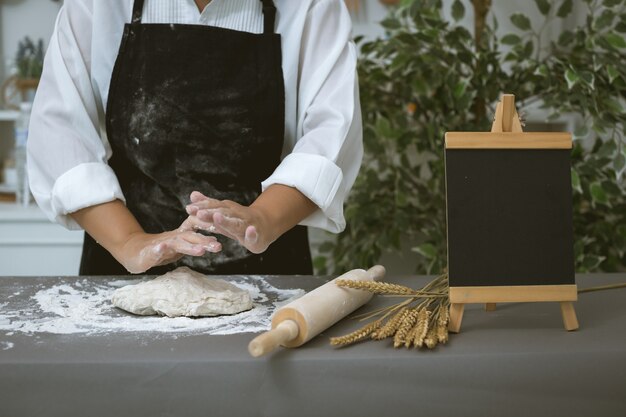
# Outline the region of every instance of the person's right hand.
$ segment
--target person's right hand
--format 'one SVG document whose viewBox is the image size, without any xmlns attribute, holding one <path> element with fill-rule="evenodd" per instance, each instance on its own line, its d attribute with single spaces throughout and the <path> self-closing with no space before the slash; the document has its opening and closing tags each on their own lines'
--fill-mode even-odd
<svg viewBox="0 0 626 417">
<path fill-rule="evenodd" d="M 155 266 L 164 265 L 175 261 L 186 255 L 195 256 L 201 256 L 208 252 L 216 253 L 221 251 L 221 244 L 212 236 L 208 236 L 182 229 L 156 234 L 150 234 L 143 232 L 137 232 L 130 235 L 118 252 L 117 259 L 130 273 L 142 273 Z"/>
</svg>

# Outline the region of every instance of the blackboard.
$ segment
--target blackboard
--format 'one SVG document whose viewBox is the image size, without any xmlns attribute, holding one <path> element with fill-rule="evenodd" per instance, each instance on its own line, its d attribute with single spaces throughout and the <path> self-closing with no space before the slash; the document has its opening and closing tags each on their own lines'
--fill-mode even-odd
<svg viewBox="0 0 626 417">
<path fill-rule="evenodd" d="M 445 149 L 447 216 L 448 268 L 450 287 L 485 286 L 519 286 L 575 284 L 574 266 L 570 161 L 570 149 Z"/>
</svg>

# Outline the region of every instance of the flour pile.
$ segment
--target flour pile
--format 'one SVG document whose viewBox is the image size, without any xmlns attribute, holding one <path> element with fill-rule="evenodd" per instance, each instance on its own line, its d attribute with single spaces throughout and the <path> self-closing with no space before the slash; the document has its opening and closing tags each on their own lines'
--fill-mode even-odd
<svg viewBox="0 0 626 417">
<path fill-rule="evenodd" d="M 35 335 L 39 333 L 68 334 L 103 334 L 137 332 L 148 334 L 210 334 L 221 335 L 265 331 L 271 327 L 271 316 L 276 309 L 303 295 L 305 291 L 301 289 L 283 289 L 272 286 L 263 276 L 232 276 L 228 281 L 249 293 L 253 305 L 252 309 L 238 314 L 199 318 L 181 317 L 133 316 L 114 307 L 110 301 L 115 290 L 125 286 L 150 281 L 145 279 L 111 281 L 106 279 L 86 279 L 56 278 L 52 284 L 49 279 L 45 285 L 35 283 L 25 286 L 14 287 L 0 304 L 0 331 L 6 331 L 8 336 L 15 332 Z M 9 348 L 2 345 L 0 349 Z"/>
</svg>

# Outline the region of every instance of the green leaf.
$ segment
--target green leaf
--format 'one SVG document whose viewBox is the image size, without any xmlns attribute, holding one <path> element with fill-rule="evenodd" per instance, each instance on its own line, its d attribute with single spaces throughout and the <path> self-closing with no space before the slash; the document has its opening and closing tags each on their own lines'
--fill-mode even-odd
<svg viewBox="0 0 626 417">
<path fill-rule="evenodd" d="M 531 22 L 529 18 L 525 15 L 520 13 L 514 13 L 510 18 L 511 22 L 518 28 L 525 31 L 531 29 Z"/>
<path fill-rule="evenodd" d="M 393 132 L 391 128 L 391 126 L 388 119 L 384 117 L 379 117 L 376 124 L 376 130 L 377 134 L 385 138 L 389 138 L 393 136 Z"/>
<path fill-rule="evenodd" d="M 577 240 L 574 245 L 574 253 L 576 260 L 582 260 L 584 257 L 583 250 L 584 252 L 584 241 L 582 240 Z"/>
<path fill-rule="evenodd" d="M 615 114 L 620 114 L 624 110 L 622 106 L 621 101 L 615 99 L 611 97 L 610 97 L 605 100 L 605 103 L 608 109 Z"/>
<path fill-rule="evenodd" d="M 606 7 L 613 7 L 618 5 L 622 3 L 623 0 L 604 0 L 603 5 Z"/>
<path fill-rule="evenodd" d="M 557 12 L 557 16 L 562 18 L 566 17 L 571 13 L 573 6 L 573 1 L 571 0 L 564 0 Z"/>
<path fill-rule="evenodd" d="M 326 265 L 327 261 L 327 258 L 323 256 L 318 256 L 313 259 L 313 266 L 317 274 L 326 274 L 327 269 Z"/>
<path fill-rule="evenodd" d="M 583 125 L 579 127 L 574 131 L 574 135 L 575 139 L 583 139 L 587 137 L 589 133 L 589 130 L 587 126 L 585 125 Z"/>
<path fill-rule="evenodd" d="M 617 146 L 614 140 L 606 140 L 598 150 L 596 153 L 599 157 L 613 159 L 617 151 Z"/>
<path fill-rule="evenodd" d="M 618 35 L 614 33 L 607 33 L 604 35 L 604 39 L 612 46 L 619 49 L 626 48 L 626 39 L 622 36 Z"/>
<path fill-rule="evenodd" d="M 565 78 L 569 89 L 571 90 L 573 86 L 577 83 L 580 78 L 578 74 L 571 68 L 570 68 L 566 71 L 565 76 Z"/>
<path fill-rule="evenodd" d="M 578 193 L 582 193 L 580 178 L 578 174 L 574 168 L 572 168 L 571 171 L 571 181 L 572 189 L 578 192 Z"/>
<path fill-rule="evenodd" d="M 437 250 L 434 245 L 433 245 L 429 243 L 425 243 L 425 244 L 420 245 L 417 247 L 412 248 L 412 251 L 416 252 L 424 257 L 428 259 L 434 259 L 437 255 Z"/>
<path fill-rule="evenodd" d="M 465 8 L 461 1 L 459 0 L 455 0 L 452 5 L 452 16 L 456 22 L 457 21 L 462 20 L 465 15 Z"/>
<path fill-rule="evenodd" d="M 325 241 L 318 247 L 318 251 L 324 253 L 330 252 L 333 248 L 334 246 L 333 242 L 329 241 Z"/>
<path fill-rule="evenodd" d="M 595 79 L 594 74 L 588 71 L 582 71 L 580 74 L 582 81 L 593 89 L 594 87 Z"/>
<path fill-rule="evenodd" d="M 466 81 L 462 81 L 458 83 L 457 83 L 454 89 L 453 94 L 456 99 L 458 99 L 463 96 L 466 90 L 468 84 Z"/>
<path fill-rule="evenodd" d="M 549 70 L 546 64 L 542 64 L 536 69 L 535 74 L 541 75 L 545 77 L 547 77 L 549 73 Z"/>
<path fill-rule="evenodd" d="M 501 38 L 501 43 L 507 45 L 515 45 L 521 42 L 521 37 L 515 34 L 508 34 Z"/>
<path fill-rule="evenodd" d="M 574 34 L 572 31 L 566 30 L 559 35 L 558 42 L 559 45 L 564 47 L 569 45 L 575 38 Z"/>
<path fill-rule="evenodd" d="M 617 181 L 620 181 L 622 176 L 623 175 L 626 168 L 626 156 L 624 152 L 620 152 L 613 162 L 613 167 L 615 171 L 616 175 Z"/>
<path fill-rule="evenodd" d="M 381 23 L 381 26 L 386 29 L 391 30 L 395 30 L 400 28 L 401 24 L 398 20 L 394 18 L 388 17 L 389 18 L 385 18 Z"/>
<path fill-rule="evenodd" d="M 582 265 L 587 271 L 593 271 L 607 258 L 603 256 L 589 255 L 585 255 Z"/>
<path fill-rule="evenodd" d="M 609 9 L 607 9 L 603 11 L 603 13 L 596 19 L 594 27 L 601 30 L 610 26 L 611 26 L 615 17 L 615 12 Z"/>
<path fill-rule="evenodd" d="M 524 59 L 526 59 L 530 58 L 534 49 L 534 45 L 532 40 L 529 40 L 524 46 L 523 52 L 521 57 Z"/>
<path fill-rule="evenodd" d="M 550 2 L 547 0 L 535 0 L 535 2 L 538 8 L 542 15 L 548 15 L 549 12 L 551 7 Z"/>
<path fill-rule="evenodd" d="M 402 192 L 403 191 L 396 190 L 395 197 L 395 202 L 397 207 L 406 207 L 408 204 L 408 199 L 406 193 Z"/>
<path fill-rule="evenodd" d="M 612 84 L 614 80 L 620 76 L 620 75 L 617 69 L 614 65 L 611 64 L 607 66 L 607 74 L 609 78 L 609 83 L 611 83 Z"/>
<path fill-rule="evenodd" d="M 605 191 L 599 182 L 593 182 L 590 186 L 590 192 L 592 197 L 592 201 L 596 203 L 603 204 L 608 204 L 608 198 Z"/>
</svg>

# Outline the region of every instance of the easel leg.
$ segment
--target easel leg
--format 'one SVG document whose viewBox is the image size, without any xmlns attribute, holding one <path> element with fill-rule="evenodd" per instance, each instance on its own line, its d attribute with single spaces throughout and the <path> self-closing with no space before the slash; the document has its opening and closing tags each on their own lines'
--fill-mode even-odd
<svg viewBox="0 0 626 417">
<path fill-rule="evenodd" d="M 450 319 L 449 323 L 448 330 L 453 333 L 459 333 L 460 331 L 464 310 L 464 304 L 457 304 L 453 303 L 450 307 Z"/>
<path fill-rule="evenodd" d="M 496 303 L 486 303 L 485 306 L 485 311 L 495 311 L 496 309 Z"/>
<path fill-rule="evenodd" d="M 571 331 L 575 330 L 579 328 L 579 326 L 574 307 L 572 302 L 561 302 L 560 304 L 564 325 L 564 326 L 567 331 Z"/>
</svg>

